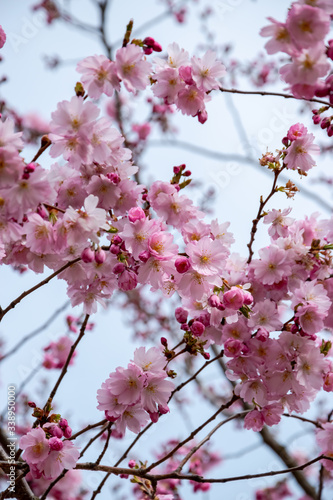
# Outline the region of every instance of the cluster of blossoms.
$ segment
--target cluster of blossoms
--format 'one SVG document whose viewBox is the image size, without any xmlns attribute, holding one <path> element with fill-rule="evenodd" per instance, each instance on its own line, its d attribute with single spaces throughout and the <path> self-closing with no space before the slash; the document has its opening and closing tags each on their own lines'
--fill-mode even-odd
<svg viewBox="0 0 333 500">
<path fill-rule="evenodd" d="M 114 62 L 102 55 L 88 57 L 79 63 L 77 67 L 78 72 L 82 74 L 81 80 L 91 98 L 96 99 L 103 94 L 112 97 L 114 90 L 120 91 L 120 82 L 122 81 L 128 91 L 133 93 L 144 89 L 152 83 L 152 91 L 155 96 L 163 99 L 166 105 L 175 104 L 183 114 L 197 116 L 200 122 L 204 123 L 208 117 L 204 103 L 211 99 L 208 94 L 213 90 L 219 88 L 219 79 L 225 75 L 225 67 L 216 58 L 216 54 L 210 50 L 201 58 L 193 57 L 189 60 L 189 54 L 175 43 L 168 46 L 168 59 L 156 58 L 154 67 L 145 59 L 145 55 L 149 49 L 157 51 L 161 50 L 160 46 L 148 36 L 141 44 L 143 49 L 134 42 L 117 50 Z"/>
<path fill-rule="evenodd" d="M 212 451 L 208 446 L 204 448 L 200 448 L 192 455 L 187 464 L 187 473 L 202 476 L 221 462 L 222 460 L 219 453 Z M 158 499 L 165 500 L 182 500 L 178 487 L 181 485 L 181 480 L 173 478 L 158 481 L 156 492 Z M 164 474 L 170 473 L 177 469 L 177 468 L 186 455 L 190 452 L 197 443 L 193 440 L 178 449 L 166 462 L 162 468 L 156 469 L 159 473 Z M 165 456 L 179 444 L 178 440 L 172 439 L 162 445 L 160 453 L 156 454 L 158 460 Z M 148 500 L 148 496 L 142 494 L 145 489 L 140 487 L 143 484 L 137 476 L 135 482 L 134 492 L 139 500 Z M 205 492 L 209 490 L 211 485 L 208 483 L 200 483 L 193 481 L 189 481 L 193 488 L 193 492 Z M 139 467 L 134 460 L 130 460 L 128 466 L 135 469 Z"/>
<path fill-rule="evenodd" d="M 115 424 L 112 434 L 117 437 L 121 437 L 125 434 L 126 428 L 136 433 L 150 420 L 156 423 L 160 415 L 169 412 L 168 403 L 174 384 L 166 379 L 167 373 L 164 368 L 167 361 L 159 349 L 153 347 L 147 350 L 143 346 L 135 350 L 133 360 L 126 368 L 118 367 L 101 386 L 97 393 L 98 409 L 104 411 L 107 419 Z"/>
<path fill-rule="evenodd" d="M 330 39 L 328 49 L 325 45 L 325 38 L 329 31 L 333 6 L 330 0 L 315 2 L 304 0 L 300 0 L 293 3 L 288 12 L 285 24 L 269 17 L 272 24 L 263 28 L 260 33 L 263 37 L 272 37 L 265 45 L 268 54 L 274 54 L 280 52 L 288 54 L 292 60 L 280 68 L 280 74 L 284 81 L 289 84 L 291 92 L 298 98 L 311 98 L 315 95 L 324 95 L 320 92 L 324 85 L 319 78 L 326 77 L 331 67 L 330 61 L 332 57 L 332 43 Z"/>
<path fill-rule="evenodd" d="M 41 427 L 34 428 L 25 435 L 21 437 L 19 445 L 22 450 L 24 450 L 22 457 L 28 464 L 30 468 L 29 477 L 33 479 L 38 479 L 43 478 L 47 480 L 55 479 L 64 469 L 73 469 L 79 457 L 79 449 L 67 438 L 71 437 L 72 432 L 66 419 L 61 418 L 58 423 L 50 422 L 46 423 Z"/>
<path fill-rule="evenodd" d="M 298 123 L 290 127 L 286 137 L 283 140 L 283 144 L 286 146 L 285 155 L 283 159 L 285 164 L 288 169 L 297 170 L 302 173 L 307 172 L 316 164 L 312 156 L 319 154 L 320 150 L 319 146 L 313 143 L 315 138 L 313 134 L 309 133 L 307 129 L 304 125 Z"/>
</svg>

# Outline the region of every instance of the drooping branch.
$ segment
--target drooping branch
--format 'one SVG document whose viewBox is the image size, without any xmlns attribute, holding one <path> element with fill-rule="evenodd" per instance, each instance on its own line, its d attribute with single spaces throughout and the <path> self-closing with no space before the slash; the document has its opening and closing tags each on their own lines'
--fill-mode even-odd
<svg viewBox="0 0 333 500">
<path fill-rule="evenodd" d="M 63 266 L 46 278 L 36 285 L 32 287 L 28 290 L 24 292 L 18 297 L 14 300 L 4 309 L 0 308 L 0 322 L 2 321 L 3 317 L 26 297 L 35 291 L 48 283 L 55 277 L 72 265 L 81 260 L 81 256 L 77 258 L 68 262 Z"/>
</svg>

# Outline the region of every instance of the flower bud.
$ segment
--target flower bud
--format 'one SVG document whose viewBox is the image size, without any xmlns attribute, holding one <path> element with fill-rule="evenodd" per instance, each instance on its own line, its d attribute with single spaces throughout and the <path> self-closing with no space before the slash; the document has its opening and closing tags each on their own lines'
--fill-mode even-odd
<svg viewBox="0 0 333 500">
<path fill-rule="evenodd" d="M 99 248 L 96 252 L 95 250 L 95 262 L 98 264 L 103 264 L 105 260 L 106 256 L 104 250 Z"/>
<path fill-rule="evenodd" d="M 87 247 L 82 251 L 81 256 L 82 261 L 86 263 L 90 263 L 94 261 L 95 257 L 95 253 L 92 249 L 91 247 Z"/>
<path fill-rule="evenodd" d="M 205 328 L 204 324 L 199 321 L 194 321 L 191 325 L 190 329 L 194 336 L 200 337 L 204 332 L 205 330 Z"/>
<path fill-rule="evenodd" d="M 181 256 L 175 260 L 175 266 L 178 273 L 182 274 L 186 272 L 190 269 L 191 265 L 189 260 L 187 257 Z"/>
<path fill-rule="evenodd" d="M 53 437 L 49 439 L 49 445 L 51 450 L 58 451 L 62 450 L 63 446 L 63 442 L 58 438 L 57 437 Z"/>
<path fill-rule="evenodd" d="M 175 311 L 175 317 L 177 321 L 178 322 L 182 324 L 187 322 L 188 314 L 188 312 L 184 309 L 182 307 L 178 307 Z"/>
<path fill-rule="evenodd" d="M 128 218 L 130 222 L 134 222 L 138 220 L 144 220 L 146 217 L 144 210 L 140 207 L 132 207 L 128 212 Z"/>
</svg>

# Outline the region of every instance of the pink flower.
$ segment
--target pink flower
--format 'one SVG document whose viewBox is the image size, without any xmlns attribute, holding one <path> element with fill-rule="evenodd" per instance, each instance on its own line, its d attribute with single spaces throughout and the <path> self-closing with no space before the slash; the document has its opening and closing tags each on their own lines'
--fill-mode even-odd
<svg viewBox="0 0 333 500">
<path fill-rule="evenodd" d="M 163 373 L 165 377 L 165 373 L 163 369 L 166 363 L 165 358 L 159 349 L 155 347 L 151 347 L 146 351 L 146 347 L 140 347 L 135 350 L 133 362 L 144 372 L 147 373 L 159 374 Z"/>
<path fill-rule="evenodd" d="M 301 5 L 297 3 L 294 3 L 288 13 L 286 25 L 289 32 L 295 44 L 296 44 L 301 48 L 305 48 L 310 47 L 323 40 L 329 31 L 330 25 L 330 18 L 328 14 L 321 9 L 307 5 Z"/>
<path fill-rule="evenodd" d="M 137 402 L 140 397 L 143 386 L 143 379 L 141 378 L 142 372 L 140 368 L 137 365 L 131 364 L 127 369 L 119 368 L 114 372 L 110 374 L 110 383 L 109 387 L 113 394 L 117 396 L 119 403 L 124 404 L 133 404 Z"/>
<path fill-rule="evenodd" d="M 162 261 L 169 260 L 177 254 L 178 250 L 178 246 L 173 243 L 173 236 L 169 233 L 160 231 L 162 232 L 156 232 L 149 237 L 148 242 L 148 247 L 149 251 L 153 257 L 157 259 Z"/>
<path fill-rule="evenodd" d="M 120 91 L 119 77 L 117 76 L 115 63 L 111 61 L 103 55 L 95 55 L 86 58 L 79 62 L 76 69 L 78 72 L 82 74 L 81 80 L 91 98 L 98 99 L 103 93 L 109 96 L 113 95 L 114 90 Z"/>
<path fill-rule="evenodd" d="M 186 89 L 180 90 L 177 96 L 177 106 L 183 114 L 194 116 L 200 111 L 204 111 L 205 107 L 205 98 L 206 94 L 195 85 L 186 86 Z"/>
<path fill-rule="evenodd" d="M 147 373 L 146 377 L 145 384 L 142 391 L 142 404 L 144 409 L 149 412 L 154 413 L 157 409 L 157 405 L 161 405 L 162 407 L 166 407 L 172 391 L 174 388 L 174 384 L 168 380 L 164 380 L 165 373 L 161 376 L 156 375 L 152 373 Z"/>
<path fill-rule="evenodd" d="M 306 136 L 308 132 L 307 128 L 302 124 L 300 123 L 298 123 L 293 125 L 288 129 L 287 136 L 290 141 L 293 141 L 299 138 Z"/>
<path fill-rule="evenodd" d="M 263 416 L 261 412 L 257 410 L 253 410 L 247 414 L 244 419 L 244 428 L 249 430 L 251 429 L 256 432 L 257 432 L 261 431 L 264 425 L 264 420 Z"/>
<path fill-rule="evenodd" d="M 26 435 L 21 437 L 19 445 L 24 451 L 22 458 L 29 463 L 34 464 L 39 464 L 48 456 L 50 449 L 48 441 L 46 438 L 44 430 L 40 427 L 37 427 L 28 432 Z"/>
<path fill-rule="evenodd" d="M 252 261 L 252 265 L 256 279 L 265 284 L 271 285 L 271 284 L 280 282 L 284 277 L 290 275 L 291 271 L 291 267 L 290 267 L 286 252 L 275 245 L 258 250 L 261 260 Z"/>
<path fill-rule="evenodd" d="M 191 61 L 192 65 L 193 73 L 193 78 L 198 88 L 206 92 L 215 89 L 219 89 L 219 79 L 223 77 L 226 73 L 225 67 L 220 61 L 216 60 L 216 53 L 210 50 L 209 49 L 201 59 L 194 56 Z"/>
<path fill-rule="evenodd" d="M 238 287 L 234 286 L 233 286 L 223 294 L 223 305 L 227 308 L 234 309 L 232 310 L 237 310 L 244 305 L 244 295 L 242 289 Z"/>
<path fill-rule="evenodd" d="M 205 236 L 197 242 L 188 243 L 186 247 L 186 253 L 189 255 L 192 266 L 194 270 L 203 275 L 210 276 L 222 273 L 221 272 L 227 255 L 226 250 L 219 240 L 213 240 L 209 237 Z"/>
<path fill-rule="evenodd" d="M 55 240 L 54 236 L 54 232 L 52 224 L 47 220 L 42 219 L 38 214 L 34 213 L 29 215 L 28 222 L 24 227 L 26 235 L 27 247 L 32 251 L 40 254 L 53 253 L 53 249 L 52 249 Z"/>
<path fill-rule="evenodd" d="M 135 433 L 139 433 L 142 427 L 148 423 L 149 417 L 147 413 L 141 406 L 141 404 L 137 404 L 133 406 L 128 406 L 121 416 L 116 422 L 116 430 L 122 435 L 124 435 L 127 428 Z"/>
<path fill-rule="evenodd" d="M 260 32 L 260 36 L 267 37 L 272 36 L 272 38 L 265 44 L 265 48 L 268 54 L 272 54 L 276 53 L 280 51 L 290 54 L 293 52 L 294 48 L 293 44 L 291 41 L 290 35 L 285 23 L 278 22 L 273 18 L 269 17 L 268 19 L 272 24 L 269 26 L 263 27 Z"/>
<path fill-rule="evenodd" d="M 65 469 L 69 470 L 74 468 L 78 459 L 80 454 L 78 448 L 70 441 L 63 441 L 63 446 L 61 450 L 54 450 L 50 451 L 49 455 L 39 466 L 40 470 L 42 470 L 44 475 L 47 479 L 53 479 L 56 477 Z"/>
<path fill-rule="evenodd" d="M 267 405 L 262 408 L 261 412 L 265 423 L 270 426 L 275 425 L 279 423 L 284 410 L 283 405 L 279 403 L 272 403 L 274 404 Z"/>
<path fill-rule="evenodd" d="M 319 44 L 317 45 L 303 50 L 293 57 L 292 62 L 285 65 L 280 68 L 280 73 L 283 79 L 288 83 L 292 85 L 298 84 L 307 85 L 316 85 L 318 78 L 323 77 L 326 75 L 330 68 L 325 52 L 325 46 Z"/>
<path fill-rule="evenodd" d="M 293 140 L 292 144 L 288 147 L 285 159 L 285 163 L 288 169 L 299 169 L 306 172 L 316 165 L 316 164 L 311 155 L 315 154 L 319 154 L 320 149 L 318 145 L 312 144 L 315 138 L 313 134 L 308 134 L 297 139 Z"/>
<path fill-rule="evenodd" d="M 116 55 L 116 67 L 118 76 L 122 79 L 126 87 L 129 92 L 134 92 L 137 90 L 144 90 L 149 83 L 149 74 L 151 70 L 151 64 L 143 59 L 144 54 L 141 48 L 133 44 L 128 44 L 128 45 L 117 50 Z"/>
<path fill-rule="evenodd" d="M 179 91 L 185 88 L 185 84 L 180 78 L 178 70 L 173 68 L 165 68 L 157 73 L 154 77 L 156 81 L 152 88 L 153 94 L 157 97 L 162 98 L 169 104 L 173 104 L 176 100 Z"/>
</svg>

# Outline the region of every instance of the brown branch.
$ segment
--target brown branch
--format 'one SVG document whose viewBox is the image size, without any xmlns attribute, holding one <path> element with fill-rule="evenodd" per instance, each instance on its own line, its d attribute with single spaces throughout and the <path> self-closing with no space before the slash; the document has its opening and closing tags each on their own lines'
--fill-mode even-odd
<svg viewBox="0 0 333 500">
<path fill-rule="evenodd" d="M 323 454 L 300 465 L 286 469 L 270 471 L 262 473 L 242 475 L 223 478 L 205 478 L 201 476 L 193 474 L 180 474 L 174 471 L 169 473 L 161 474 L 149 474 L 148 469 L 142 469 L 120 468 L 110 466 L 98 465 L 92 462 L 77 464 L 75 468 L 79 470 L 101 471 L 116 475 L 124 474 L 144 478 L 150 481 L 162 481 L 168 479 L 188 480 L 200 483 L 225 483 L 229 482 L 254 479 L 273 476 L 290 473 L 303 470 L 313 464 L 323 459 L 328 459 L 332 461 L 333 457 L 328 457 Z"/>
<path fill-rule="evenodd" d="M 211 422 L 223 411 L 231 406 L 235 401 L 239 400 L 239 396 L 233 394 L 232 398 L 225 404 L 221 405 L 219 409 L 209 418 L 202 424 L 193 431 L 190 434 L 187 438 L 180 442 L 166 455 L 157 461 L 153 463 L 145 469 L 148 472 L 167 460 L 169 458 L 173 456 L 175 452 L 185 444 L 190 441 L 205 427 Z"/>
<path fill-rule="evenodd" d="M 51 406 L 54 397 L 61 383 L 61 382 L 65 375 L 70 362 L 76 348 L 79 343 L 84 336 L 86 327 L 90 316 L 87 313 L 81 326 L 79 335 L 74 344 L 72 345 L 69 353 L 60 375 L 54 386 L 44 407 L 44 411 L 48 412 Z"/>
<path fill-rule="evenodd" d="M 221 87 L 218 89 L 222 92 L 237 94 L 250 95 L 271 96 L 275 96 L 282 97 L 287 99 L 304 100 L 302 101 L 313 102 L 318 103 L 326 106 L 333 107 L 333 105 L 323 100 L 315 98 L 308 99 L 306 98 L 298 98 L 291 94 L 263 91 L 245 91 L 237 89 L 228 89 Z"/>
<path fill-rule="evenodd" d="M 237 414 L 235 414 L 218 423 L 199 443 L 192 448 L 180 463 L 175 472 L 180 473 L 184 466 L 193 455 L 197 451 L 203 446 L 218 429 L 227 423 L 237 418 L 242 417 L 251 410 L 247 410 Z"/>
<path fill-rule="evenodd" d="M 94 424 L 90 424 L 86 426 L 86 427 L 74 434 L 69 438 L 66 440 L 73 440 L 77 438 L 77 437 L 90 430 L 99 426 L 103 425 L 108 421 L 105 419 L 101 421 Z"/>
<path fill-rule="evenodd" d="M 62 312 L 68 307 L 69 301 L 65 301 L 67 302 L 64 304 L 59 308 L 46 320 L 44 324 L 39 327 L 35 330 L 24 337 L 10 350 L 6 353 L 0 358 L 0 362 L 9 357 L 13 354 L 29 340 L 34 337 L 45 329 L 56 319 L 58 315 Z"/>
<path fill-rule="evenodd" d="M 59 269 L 43 280 L 39 283 L 23 293 L 13 301 L 3 310 L 0 307 L 0 323 L 4 316 L 12 309 L 18 304 L 20 303 L 22 299 L 29 295 L 33 292 L 46 284 L 55 277 L 69 267 L 82 259 L 79 257 L 68 262 L 63 266 Z"/>
<path fill-rule="evenodd" d="M 247 245 L 249 250 L 249 256 L 247 262 L 248 264 L 251 263 L 252 257 L 254 252 L 252 248 L 257 230 L 258 222 L 264 217 L 263 210 L 267 203 L 271 198 L 277 191 L 277 182 L 278 178 L 284 167 L 274 170 L 274 178 L 272 188 L 268 195 L 264 201 L 262 195 L 260 198 L 260 202 L 258 211 L 256 217 L 252 222 L 250 241 Z"/>
<path fill-rule="evenodd" d="M 304 422 L 310 423 L 314 425 L 318 428 L 322 429 L 323 428 L 321 423 L 306 418 L 298 415 L 293 415 L 285 413 L 283 413 L 283 416 L 290 418 L 292 418 L 300 420 Z"/>
</svg>

